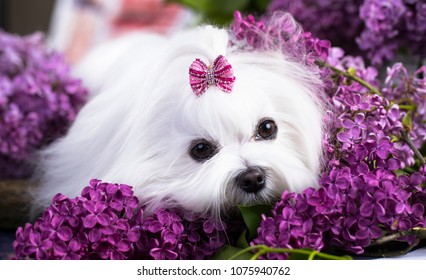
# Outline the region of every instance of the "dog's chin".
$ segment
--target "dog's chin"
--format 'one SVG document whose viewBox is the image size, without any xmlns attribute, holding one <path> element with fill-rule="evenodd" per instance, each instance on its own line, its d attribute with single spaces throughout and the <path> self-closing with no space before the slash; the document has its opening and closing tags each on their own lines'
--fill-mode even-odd
<svg viewBox="0 0 426 280">
<path fill-rule="evenodd" d="M 262 205 L 272 205 L 277 202 L 280 198 L 283 190 L 273 187 L 272 184 L 265 186 L 265 188 L 256 193 L 247 193 L 240 189 L 236 186 L 229 191 L 229 199 L 227 204 L 222 205 L 220 211 L 211 211 L 212 215 L 218 218 L 218 212 L 220 217 L 221 218 L 230 216 L 240 215 L 240 207 L 248 207 Z"/>
<path fill-rule="evenodd" d="M 265 188 L 255 193 L 248 193 L 242 190 L 237 187 L 232 188 L 232 189 L 229 193 L 229 199 L 228 203 L 222 206 L 222 212 L 226 212 L 228 208 L 238 206 L 268 205 L 275 203 L 280 197 L 280 193 L 271 191 L 267 185 Z"/>
<path fill-rule="evenodd" d="M 249 194 L 238 191 L 234 191 L 228 198 L 227 202 L 218 204 L 214 207 L 210 206 L 206 206 L 205 208 L 198 208 L 191 205 L 191 202 L 179 203 L 172 199 L 168 199 L 168 200 L 165 204 L 163 200 L 162 206 L 169 204 L 169 207 L 176 207 L 185 211 L 189 213 L 194 213 L 203 215 L 212 218 L 219 220 L 222 220 L 238 216 L 240 215 L 240 207 L 249 207 L 261 205 L 272 205 L 279 200 L 280 196 L 272 193 L 266 190 L 263 190 L 258 193 L 254 194 Z M 156 208 L 151 208 L 152 211 Z"/>
<path fill-rule="evenodd" d="M 142 193 L 141 201 L 146 201 L 146 213 L 151 213 L 163 208 L 178 208 L 191 213 L 196 213 L 218 219 L 224 219 L 236 216 L 240 214 L 239 207 L 243 206 L 246 207 L 258 205 L 272 205 L 280 199 L 281 195 L 285 188 L 282 183 L 275 183 L 283 180 L 276 179 L 274 180 L 268 178 L 264 187 L 260 190 L 256 192 L 247 192 L 237 185 L 234 179 L 217 184 L 215 182 L 211 184 L 219 188 L 213 191 L 207 187 L 203 192 L 198 190 L 204 186 L 208 186 L 209 182 L 197 183 L 193 185 L 187 185 L 187 189 L 183 191 L 173 192 L 168 193 L 163 191 L 161 195 L 157 192 L 150 195 L 149 190 Z M 185 194 L 196 194 L 192 196 Z M 171 182 L 168 186 L 173 185 Z"/>
</svg>

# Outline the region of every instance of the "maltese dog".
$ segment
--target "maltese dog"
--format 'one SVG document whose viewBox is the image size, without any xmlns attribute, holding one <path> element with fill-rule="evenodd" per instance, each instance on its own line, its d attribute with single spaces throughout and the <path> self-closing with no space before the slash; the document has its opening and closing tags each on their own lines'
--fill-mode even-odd
<svg viewBox="0 0 426 280">
<path fill-rule="evenodd" d="M 76 73 L 83 77 L 92 95 L 90 101 L 83 107 L 66 136 L 56 142 L 41 153 L 41 187 L 36 196 L 37 206 L 46 206 L 57 192 L 76 197 L 91 178 L 97 178 L 107 182 L 128 184 L 134 187 L 135 195 L 151 210 L 166 206 L 180 206 L 194 212 L 222 215 L 236 205 L 266 204 L 278 199 L 284 190 L 300 191 L 307 187 L 316 185 L 321 162 L 322 120 L 323 110 L 316 97 L 321 83 L 319 77 L 300 63 L 289 58 L 279 50 L 262 52 L 237 50 L 228 44 L 228 31 L 205 25 L 196 29 L 182 32 L 170 38 L 144 34 L 130 34 L 97 48 L 77 67 Z"/>
</svg>

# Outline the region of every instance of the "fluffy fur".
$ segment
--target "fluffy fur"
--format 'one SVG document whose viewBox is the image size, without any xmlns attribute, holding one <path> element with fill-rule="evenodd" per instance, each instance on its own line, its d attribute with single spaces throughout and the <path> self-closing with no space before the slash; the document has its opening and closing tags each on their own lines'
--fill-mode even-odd
<svg viewBox="0 0 426 280">
<path fill-rule="evenodd" d="M 123 183 L 133 186 L 136 194 L 151 210 L 166 204 L 178 204 L 195 212 L 207 212 L 218 215 L 235 204 L 267 203 L 278 198 L 284 190 L 299 191 L 316 184 L 321 159 L 322 115 L 321 106 L 315 100 L 321 83 L 318 76 L 280 51 L 254 52 L 235 51 L 228 47 L 228 33 L 224 30 L 207 26 L 181 33 L 171 38 L 164 38 L 153 35 L 133 34 L 98 48 L 80 65 L 77 72 L 84 78 L 94 96 L 81 111 L 67 135 L 43 151 L 41 155 L 41 187 L 36 194 L 35 206 L 46 206 L 57 192 L 73 197 L 78 195 L 91 178 L 98 178 L 108 182 Z M 201 97 L 196 97 L 189 85 L 188 70 L 191 63 L 198 57 L 210 65 L 218 55 L 224 55 L 233 68 L 236 79 L 232 93 L 227 94 L 212 86 Z M 249 167 L 259 167 L 266 171 L 265 188 L 256 193 L 246 193 L 236 185 L 237 177 Z M 205 162 L 196 162 L 188 153 L 193 140 L 201 138 L 217 142 L 220 148 L 217 154 Z M 273 118 L 279 127 L 276 140 L 257 141 L 255 135 L 259 120 L 266 117 Z"/>
</svg>

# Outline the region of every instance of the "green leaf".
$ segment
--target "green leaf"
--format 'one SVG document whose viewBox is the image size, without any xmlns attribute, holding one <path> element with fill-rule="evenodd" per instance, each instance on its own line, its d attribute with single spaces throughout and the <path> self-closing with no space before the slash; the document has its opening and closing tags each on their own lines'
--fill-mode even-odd
<svg viewBox="0 0 426 280">
<path fill-rule="evenodd" d="M 247 227 L 247 232 L 246 236 L 248 241 L 252 240 L 256 237 L 257 233 L 257 229 L 259 226 L 262 218 L 262 214 L 268 214 L 272 211 L 272 206 L 270 205 L 255 205 L 253 206 L 239 206 L 239 208 L 245 223 Z"/>
<path fill-rule="evenodd" d="M 215 260 L 228 260 L 232 257 L 234 256 L 241 251 L 241 248 L 236 247 L 229 245 L 227 245 L 223 247 L 220 252 L 215 255 L 212 259 Z M 236 258 L 234 259 L 239 260 L 248 260 L 254 255 L 246 251 L 246 253 L 240 255 Z"/>
<path fill-rule="evenodd" d="M 408 111 L 404 117 L 402 121 L 402 123 L 404 127 L 405 128 L 409 130 L 407 131 L 411 131 L 412 127 L 412 112 L 410 111 Z"/>
<path fill-rule="evenodd" d="M 250 245 L 248 243 L 246 238 L 247 234 L 247 230 L 244 230 L 243 232 L 238 239 L 236 243 L 236 245 L 239 249 L 240 248 L 244 249 L 249 247 Z"/>
<path fill-rule="evenodd" d="M 261 11 L 261 12 L 266 10 L 269 5 L 271 1 L 272 0 L 254 0 L 255 8 L 260 11 Z"/>
<path fill-rule="evenodd" d="M 426 143 L 423 143 L 420 149 L 420 153 L 423 155 L 425 155 L 426 153 Z"/>
<path fill-rule="evenodd" d="M 397 177 L 404 175 L 405 175 L 408 173 L 403 170 L 399 169 L 398 169 L 394 171 L 396 173 Z"/>
<path fill-rule="evenodd" d="M 186 6 L 198 12 L 206 14 L 232 14 L 236 10 L 241 10 L 248 6 L 250 0 L 235 0 L 231 1 L 225 0 L 171 0 L 171 2 L 176 2 Z"/>
<path fill-rule="evenodd" d="M 394 135 L 390 135 L 391 139 L 391 141 L 392 143 L 397 142 L 401 139 L 400 138 Z"/>
<path fill-rule="evenodd" d="M 309 256 L 310 255 L 300 253 L 298 252 L 293 252 L 289 254 L 288 260 L 308 260 Z M 307 249 L 304 250 L 307 251 L 311 251 L 313 250 Z"/>
</svg>

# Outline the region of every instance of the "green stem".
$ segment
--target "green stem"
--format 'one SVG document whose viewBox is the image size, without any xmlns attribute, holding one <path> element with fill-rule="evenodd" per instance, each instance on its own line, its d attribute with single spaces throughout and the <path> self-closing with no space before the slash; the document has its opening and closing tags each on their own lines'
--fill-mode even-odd
<svg viewBox="0 0 426 280">
<path fill-rule="evenodd" d="M 256 260 L 263 254 L 264 254 L 266 253 L 262 250 L 260 250 L 249 259 L 251 260 Z"/>
<path fill-rule="evenodd" d="M 410 235 L 414 235 L 420 239 L 426 239 L 426 228 L 418 227 L 414 227 L 414 228 L 407 230 L 400 231 L 377 239 L 374 243 L 371 244 L 372 246 L 385 244 L 391 241 L 394 241 L 402 237 Z"/>
<path fill-rule="evenodd" d="M 408 230 L 404 230 L 385 236 L 378 238 L 376 241 L 372 242 L 370 246 L 369 245 L 370 251 L 365 254 L 366 256 L 383 257 L 391 257 L 404 255 L 411 251 L 415 246 L 417 246 L 422 239 L 426 239 L 426 228 L 419 227 L 415 227 Z M 416 238 L 413 243 L 408 246 L 402 250 L 389 251 L 384 248 L 381 248 L 380 245 L 384 245 L 390 242 L 395 241 L 405 236 L 409 236 L 413 236 L 413 234 Z"/>
<path fill-rule="evenodd" d="M 408 145 L 412 150 L 417 158 L 419 159 L 421 166 L 425 166 L 426 164 L 426 162 L 423 156 L 418 149 L 417 149 L 412 141 L 410 136 L 408 132 L 404 129 L 403 128 L 402 133 L 403 139 Z"/>
<path fill-rule="evenodd" d="M 408 253 L 415 247 L 419 244 L 420 240 L 420 238 L 416 238 L 413 243 L 402 250 L 390 251 L 385 250 L 382 248 L 380 248 L 376 251 L 378 252 L 369 252 L 365 254 L 365 256 L 376 257 L 393 257 L 405 255 Z"/>
<path fill-rule="evenodd" d="M 315 256 L 317 255 L 317 251 L 312 251 L 310 255 L 309 256 L 308 260 L 314 260 Z"/>
<path fill-rule="evenodd" d="M 322 67 L 326 67 L 330 69 L 337 74 L 343 76 L 360 84 L 366 88 L 371 92 L 378 95 L 383 97 L 382 93 L 375 87 L 370 84 L 364 80 L 357 76 L 347 72 L 339 69 L 329 64 L 324 61 L 317 60 L 315 63 L 319 66 Z"/>
<path fill-rule="evenodd" d="M 296 253 L 308 256 L 308 259 L 311 260 L 315 258 L 316 256 L 321 257 L 325 259 L 335 260 L 350 259 L 346 256 L 342 257 L 336 256 L 329 254 L 316 251 L 307 250 L 301 249 L 276 248 L 272 248 L 265 245 L 256 245 L 244 249 L 239 252 L 230 258 L 228 259 L 232 260 L 246 253 L 250 252 L 254 250 L 259 250 L 258 252 L 254 254 L 251 260 L 255 260 L 257 259 L 262 255 L 268 253 Z"/>
<path fill-rule="evenodd" d="M 248 253 L 252 251 L 257 249 L 261 249 L 264 245 L 257 245 L 249 247 L 248 247 L 240 251 L 228 259 L 231 260 L 236 259 L 238 257 L 246 253 Z"/>
<path fill-rule="evenodd" d="M 416 107 L 415 105 L 398 105 L 399 109 L 401 109 L 409 111 L 415 111 Z"/>
</svg>

